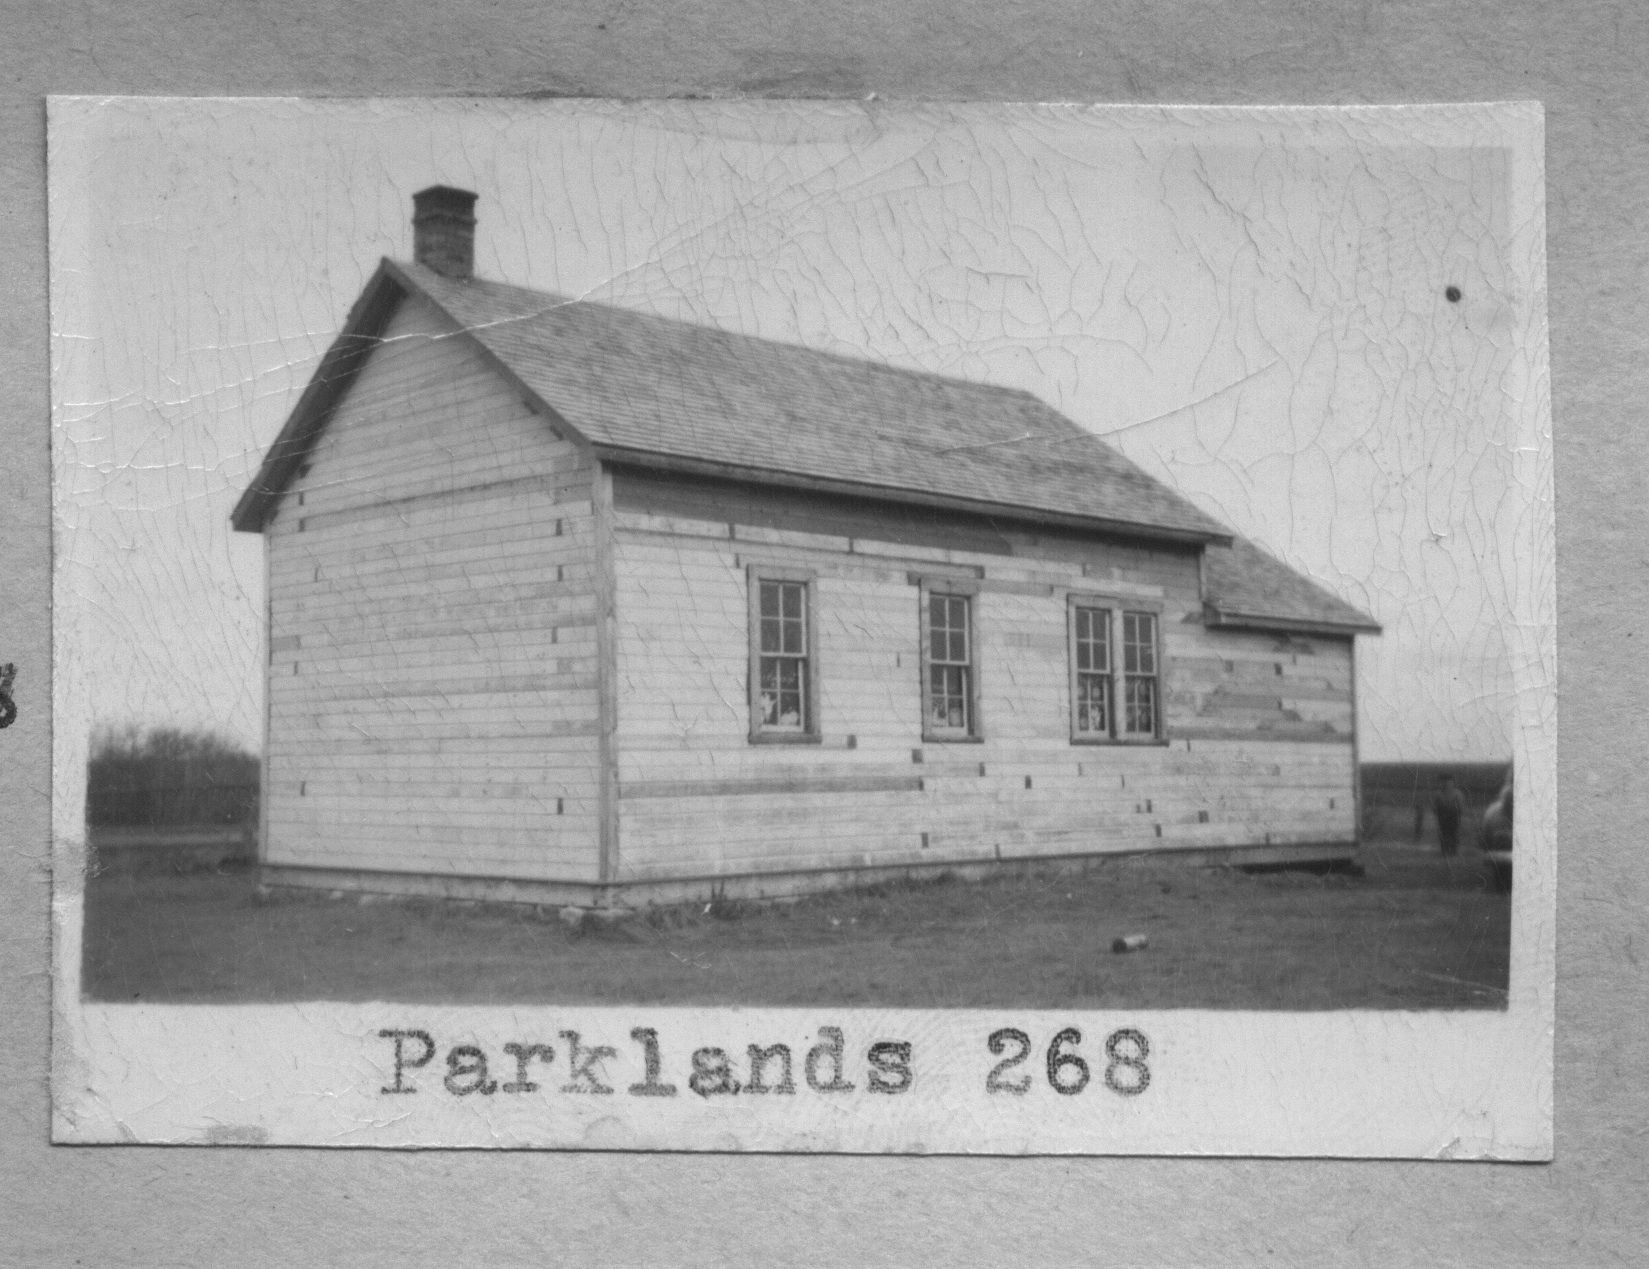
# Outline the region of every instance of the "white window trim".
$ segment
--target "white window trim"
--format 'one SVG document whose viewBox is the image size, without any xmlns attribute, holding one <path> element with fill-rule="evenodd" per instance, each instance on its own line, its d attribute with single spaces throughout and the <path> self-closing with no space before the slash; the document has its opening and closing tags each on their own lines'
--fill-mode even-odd
<svg viewBox="0 0 1649 1269">
<path fill-rule="evenodd" d="M 920 670 L 921 732 L 924 743 L 982 743 L 984 736 L 980 706 L 980 657 L 977 610 L 981 587 L 976 579 L 960 579 L 940 576 L 920 579 Z M 968 721 L 967 729 L 934 729 L 931 725 L 931 644 L 930 599 L 933 595 L 964 598 L 967 602 L 967 638 L 969 651 L 966 706 Z"/>
<path fill-rule="evenodd" d="M 753 744 L 818 744 L 821 739 L 819 689 L 819 669 L 817 611 L 817 575 L 809 570 L 750 564 L 747 570 L 748 646 L 748 678 L 749 742 Z M 806 633 L 806 672 L 804 678 L 803 726 L 800 730 L 773 728 L 763 725 L 760 698 L 761 629 L 760 588 L 763 581 L 800 583 L 804 585 Z"/>
</svg>

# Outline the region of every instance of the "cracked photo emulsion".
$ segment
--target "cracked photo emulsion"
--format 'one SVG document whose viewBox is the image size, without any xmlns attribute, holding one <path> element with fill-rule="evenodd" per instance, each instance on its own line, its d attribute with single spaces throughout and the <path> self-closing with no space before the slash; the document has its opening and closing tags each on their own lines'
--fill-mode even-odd
<svg viewBox="0 0 1649 1269">
<path fill-rule="evenodd" d="M 54 464 L 54 1138 L 60 1142 L 883 1152 L 1550 1158 L 1554 958 L 1555 582 L 1540 106 L 1185 108 L 856 102 L 350 101 L 54 98 L 49 110 Z"/>
</svg>

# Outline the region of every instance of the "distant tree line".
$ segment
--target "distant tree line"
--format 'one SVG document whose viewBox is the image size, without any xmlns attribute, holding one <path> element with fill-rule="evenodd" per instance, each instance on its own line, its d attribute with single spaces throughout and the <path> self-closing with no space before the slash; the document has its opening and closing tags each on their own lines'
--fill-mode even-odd
<svg viewBox="0 0 1649 1269">
<path fill-rule="evenodd" d="M 87 824 L 92 827 L 232 826 L 249 824 L 257 818 L 260 766 L 259 757 L 211 732 L 170 728 L 142 728 L 130 725 L 93 732 L 88 773 Z"/>
</svg>

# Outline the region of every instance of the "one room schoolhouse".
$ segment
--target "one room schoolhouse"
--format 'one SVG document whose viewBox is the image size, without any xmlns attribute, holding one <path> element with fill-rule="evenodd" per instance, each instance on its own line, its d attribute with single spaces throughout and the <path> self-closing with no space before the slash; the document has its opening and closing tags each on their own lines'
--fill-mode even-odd
<svg viewBox="0 0 1649 1269">
<path fill-rule="evenodd" d="M 1162 851 L 1251 862 L 1334 861 L 1354 855 L 1358 830 L 1354 637 L 1379 630 L 1368 617 L 1239 537 L 1032 395 L 848 358 L 474 278 L 474 194 L 438 186 L 416 195 L 414 262 L 383 261 L 234 512 L 234 528 L 263 534 L 267 561 L 267 712 L 261 857 L 266 883 L 611 906 L 732 894 L 782 895 L 909 870 L 981 871 L 1019 860 Z"/>
</svg>

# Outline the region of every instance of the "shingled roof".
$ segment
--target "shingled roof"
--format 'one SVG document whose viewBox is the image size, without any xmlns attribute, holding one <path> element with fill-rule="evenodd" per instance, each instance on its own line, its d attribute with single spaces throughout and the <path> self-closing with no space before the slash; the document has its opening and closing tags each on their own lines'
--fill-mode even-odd
<svg viewBox="0 0 1649 1269">
<path fill-rule="evenodd" d="M 442 310 L 563 427 L 602 459 L 922 503 L 1189 543 L 1229 541 L 1229 530 L 1029 392 L 910 371 L 596 303 L 471 278 L 453 279 L 419 265 L 385 260 L 234 514 L 236 528 L 259 531 L 403 292 L 421 293 Z"/>
<path fill-rule="evenodd" d="M 1204 553 L 1203 590 L 1205 620 L 1210 626 L 1342 634 L 1379 633 L 1382 628 L 1372 619 L 1244 538 L 1236 537 L 1230 546 L 1209 546 Z"/>
<path fill-rule="evenodd" d="M 421 294 L 443 311 L 565 434 L 603 460 L 946 507 L 1143 538 L 1205 545 L 1204 614 L 1210 625 L 1346 633 L 1380 630 L 1373 620 L 1229 530 L 1031 393 L 907 370 L 477 278 L 450 278 L 423 265 L 384 260 L 232 514 L 235 529 L 259 532 L 406 294 Z"/>
</svg>

